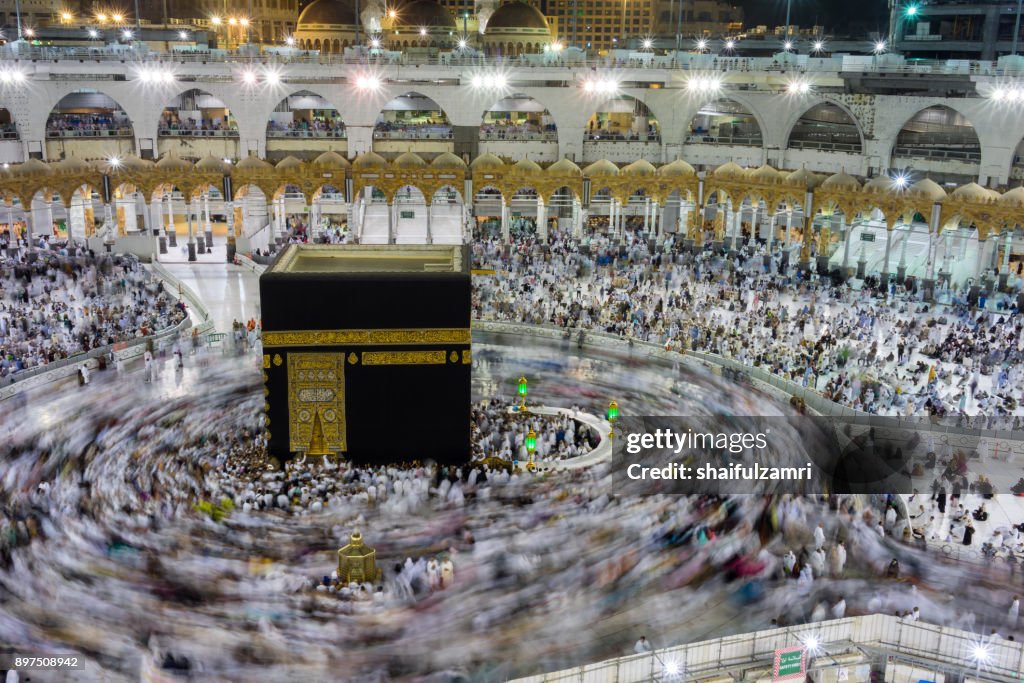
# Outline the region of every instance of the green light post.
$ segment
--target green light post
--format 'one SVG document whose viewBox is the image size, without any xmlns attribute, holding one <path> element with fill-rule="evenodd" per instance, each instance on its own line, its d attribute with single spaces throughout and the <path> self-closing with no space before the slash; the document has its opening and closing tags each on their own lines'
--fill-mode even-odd
<svg viewBox="0 0 1024 683">
<path fill-rule="evenodd" d="M 524 411 L 526 410 L 526 399 L 528 391 L 528 383 L 525 376 L 521 376 L 518 381 L 518 394 L 520 398 L 520 403 L 519 410 Z"/>
<path fill-rule="evenodd" d="M 531 471 L 535 468 L 533 458 L 537 443 L 537 435 L 531 427 L 525 438 L 524 442 L 528 455 L 527 469 Z"/>
<path fill-rule="evenodd" d="M 610 403 L 608 407 L 608 422 L 611 424 L 612 428 L 609 434 L 609 438 L 614 438 L 614 424 L 617 420 L 619 416 L 619 408 L 617 402 L 613 400 Z"/>
</svg>

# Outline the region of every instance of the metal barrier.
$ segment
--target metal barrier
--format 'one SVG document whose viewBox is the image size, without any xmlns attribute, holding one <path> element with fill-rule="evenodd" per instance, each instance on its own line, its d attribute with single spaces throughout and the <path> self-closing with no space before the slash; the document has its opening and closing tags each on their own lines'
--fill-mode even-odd
<svg viewBox="0 0 1024 683">
<path fill-rule="evenodd" d="M 850 664 L 869 664 L 874 661 L 912 664 L 936 671 L 960 671 L 987 681 L 1017 683 L 1024 668 L 1024 645 L 1006 640 L 982 642 L 977 634 L 931 624 L 900 619 L 894 616 L 877 614 L 740 634 L 613 659 L 554 672 L 515 679 L 512 683 L 641 683 L 666 680 L 692 681 L 712 678 L 723 681 L 771 679 L 776 650 L 798 647 L 809 649 L 806 670 L 813 670 L 834 666 L 837 660 Z M 984 648 L 984 666 L 978 662 L 978 647 Z"/>
</svg>

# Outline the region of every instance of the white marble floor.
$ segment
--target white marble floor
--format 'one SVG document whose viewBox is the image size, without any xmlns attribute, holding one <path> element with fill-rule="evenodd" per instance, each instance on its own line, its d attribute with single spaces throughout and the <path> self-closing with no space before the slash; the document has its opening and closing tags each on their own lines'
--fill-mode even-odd
<svg viewBox="0 0 1024 683">
<path fill-rule="evenodd" d="M 258 276 L 240 267 L 223 263 L 223 255 L 220 263 L 195 262 L 191 263 L 173 263 L 161 262 L 169 271 L 197 294 L 211 313 L 218 332 L 230 331 L 233 320 L 245 321 L 253 317 L 260 319 L 260 305 Z"/>
</svg>

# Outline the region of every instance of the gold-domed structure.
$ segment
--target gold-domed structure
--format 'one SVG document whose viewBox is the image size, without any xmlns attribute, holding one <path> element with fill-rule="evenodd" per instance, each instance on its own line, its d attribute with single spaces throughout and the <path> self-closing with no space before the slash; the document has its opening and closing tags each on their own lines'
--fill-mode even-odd
<svg viewBox="0 0 1024 683">
<path fill-rule="evenodd" d="M 349 544 L 337 550 L 338 560 L 338 576 L 340 580 L 346 583 L 354 582 L 358 583 L 373 582 L 379 578 L 380 573 L 376 565 L 376 554 L 374 549 L 365 545 L 360 532 L 356 530 L 351 534 Z"/>
</svg>

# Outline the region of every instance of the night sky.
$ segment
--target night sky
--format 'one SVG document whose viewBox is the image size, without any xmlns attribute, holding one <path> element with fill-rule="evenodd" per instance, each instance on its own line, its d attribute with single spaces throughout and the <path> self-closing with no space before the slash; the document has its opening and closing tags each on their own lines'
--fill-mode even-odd
<svg viewBox="0 0 1024 683">
<path fill-rule="evenodd" d="M 859 29 L 887 31 L 888 25 L 888 0 L 792 0 L 791 11 L 791 20 L 794 25 L 804 26 L 823 25 L 829 33 L 845 33 Z M 744 8 L 746 26 L 767 25 L 785 25 L 786 0 L 733 0 Z"/>
</svg>

